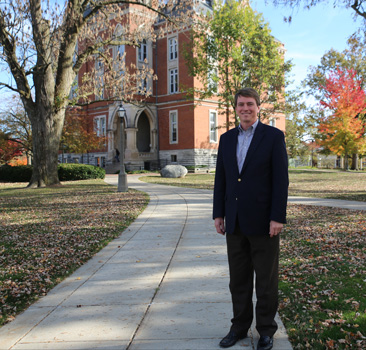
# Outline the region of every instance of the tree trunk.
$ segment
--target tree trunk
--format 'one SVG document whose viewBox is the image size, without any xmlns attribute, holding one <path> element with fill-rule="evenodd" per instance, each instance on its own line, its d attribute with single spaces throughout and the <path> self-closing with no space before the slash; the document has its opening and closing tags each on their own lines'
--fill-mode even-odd
<svg viewBox="0 0 366 350">
<path fill-rule="evenodd" d="M 358 154 L 353 154 L 352 156 L 352 160 L 351 169 L 354 170 L 358 170 L 358 161 L 359 159 Z"/>
<path fill-rule="evenodd" d="M 348 158 L 348 154 L 346 151 L 344 158 L 344 170 L 347 171 L 348 169 L 349 162 Z"/>
<path fill-rule="evenodd" d="M 31 118 L 33 138 L 33 170 L 32 177 L 28 186 L 31 188 L 58 185 L 60 184 L 58 173 L 58 156 L 59 146 L 63 124 L 65 112 L 64 110 L 58 112 L 58 114 L 46 113 L 39 113 Z"/>
</svg>

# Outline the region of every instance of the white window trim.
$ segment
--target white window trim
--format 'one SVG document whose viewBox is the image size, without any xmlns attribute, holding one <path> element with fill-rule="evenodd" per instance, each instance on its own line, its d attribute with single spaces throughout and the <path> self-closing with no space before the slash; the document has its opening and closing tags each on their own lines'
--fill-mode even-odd
<svg viewBox="0 0 366 350">
<path fill-rule="evenodd" d="M 179 73 L 178 68 L 173 68 L 168 70 L 168 88 L 169 94 L 174 94 L 179 92 Z M 172 83 L 172 77 L 174 77 L 177 79 Z M 173 91 L 172 89 L 172 84 L 174 87 Z"/>
<path fill-rule="evenodd" d="M 273 118 L 269 118 L 269 125 L 273 127 L 276 127 L 276 118 L 272 117 Z"/>
<path fill-rule="evenodd" d="M 99 75 L 103 75 L 104 73 L 104 62 L 102 57 L 100 57 L 100 54 L 95 54 L 95 64 L 96 74 Z M 97 50 L 101 53 L 104 53 L 104 49 L 105 48 L 101 47 Z M 97 42 L 99 42 L 103 39 L 99 38 L 98 38 Z"/>
<path fill-rule="evenodd" d="M 125 45 L 120 44 L 122 45 L 117 45 L 113 48 L 115 48 L 114 55 L 114 59 L 115 59 L 117 60 L 118 58 L 120 61 L 122 57 L 123 59 L 124 61 L 125 59 L 126 48 Z M 119 48 L 122 47 L 123 47 L 123 49 L 122 56 L 120 56 L 120 52 Z"/>
<path fill-rule="evenodd" d="M 210 143 L 218 143 L 218 131 L 217 127 L 218 123 L 218 115 L 217 110 L 209 110 L 209 137 Z M 215 139 L 214 141 L 211 137 L 211 115 L 214 114 L 215 116 L 215 131 L 214 129 L 215 135 Z"/>
<path fill-rule="evenodd" d="M 140 42 L 140 46 L 137 48 L 137 52 L 138 62 L 143 62 L 148 59 L 148 48 L 146 40 L 145 42 Z M 145 53 L 145 57 L 143 57 L 144 55 Z"/>
<path fill-rule="evenodd" d="M 169 112 L 169 143 L 172 144 L 178 144 L 178 112 L 177 110 L 173 110 Z M 175 121 L 176 127 L 176 140 L 173 141 L 172 138 L 173 134 L 173 130 L 172 115 L 174 115 L 175 113 L 176 119 L 176 123 Z"/>
<path fill-rule="evenodd" d="M 104 63 L 101 58 L 100 59 L 97 55 L 95 62 L 95 66 L 96 72 L 97 75 L 101 75 L 104 74 Z"/>
<path fill-rule="evenodd" d="M 170 61 L 174 61 L 178 59 L 178 40 L 177 36 L 173 36 L 173 37 L 168 38 L 168 60 Z M 173 58 L 171 57 L 173 54 Z"/>
<path fill-rule="evenodd" d="M 213 75 L 218 76 L 218 67 L 215 65 L 213 69 L 211 69 L 208 73 L 207 79 L 208 85 L 215 89 L 214 93 L 218 94 L 218 87 L 219 89 L 218 82 L 215 82 L 212 77 Z"/>
<path fill-rule="evenodd" d="M 106 136 L 106 116 L 98 116 L 94 118 L 95 127 L 95 131 L 98 137 L 102 137 Z M 104 129 L 102 129 L 100 128 L 101 124 L 101 120 L 104 120 Z"/>
<path fill-rule="evenodd" d="M 124 30 L 122 26 L 119 24 L 118 23 L 114 31 L 114 37 L 119 39 L 123 37 Z M 123 47 L 123 54 L 125 54 L 125 45 L 123 44 L 124 45 L 120 44 L 122 45 L 117 45 L 113 46 L 113 58 L 116 59 L 118 58 L 119 54 L 119 47 Z"/>
<path fill-rule="evenodd" d="M 97 81 L 96 82 L 97 86 L 96 87 L 97 91 L 95 91 L 95 100 L 98 101 L 103 100 L 104 98 L 104 92 L 105 94 L 104 85 L 104 78 L 101 74 L 101 76 L 97 77 L 99 76 L 96 77 Z M 101 93 L 96 93 L 99 91 Z"/>
<path fill-rule="evenodd" d="M 95 92 L 95 99 L 96 101 L 103 100 L 104 98 L 104 77 L 105 65 L 103 60 L 100 56 L 99 54 L 95 54 L 95 80 L 94 84 L 96 84 L 95 87 L 98 90 L 100 90 L 100 94 Z M 104 52 L 104 47 L 103 49 L 102 47 L 97 50 L 102 53 Z M 98 42 L 102 41 L 100 40 L 102 39 L 98 38 Z"/>
<path fill-rule="evenodd" d="M 148 79 L 146 76 L 145 78 L 140 80 L 138 83 L 138 94 L 145 94 L 147 93 L 149 88 Z"/>
</svg>

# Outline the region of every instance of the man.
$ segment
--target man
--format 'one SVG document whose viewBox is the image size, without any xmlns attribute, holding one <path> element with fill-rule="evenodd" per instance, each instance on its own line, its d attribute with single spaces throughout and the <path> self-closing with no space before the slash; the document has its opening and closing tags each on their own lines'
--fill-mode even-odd
<svg viewBox="0 0 366 350">
<path fill-rule="evenodd" d="M 235 95 L 235 110 L 240 120 L 240 125 L 221 135 L 217 160 L 214 192 L 213 215 L 217 232 L 226 236 L 230 277 L 230 289 L 233 306 L 233 315 L 230 331 L 220 342 L 220 346 L 225 348 L 233 346 L 240 339 L 245 338 L 253 320 L 253 307 L 252 300 L 254 271 L 256 278 L 256 327 L 260 337 L 256 350 L 268 350 L 273 348 L 273 336 L 277 329 L 277 325 L 274 319 L 278 306 L 278 281 L 279 235 L 286 220 L 286 212 L 288 189 L 288 165 L 284 134 L 278 129 L 261 123 L 258 119 L 260 108 L 260 97 L 254 89 L 244 88 Z"/>
</svg>

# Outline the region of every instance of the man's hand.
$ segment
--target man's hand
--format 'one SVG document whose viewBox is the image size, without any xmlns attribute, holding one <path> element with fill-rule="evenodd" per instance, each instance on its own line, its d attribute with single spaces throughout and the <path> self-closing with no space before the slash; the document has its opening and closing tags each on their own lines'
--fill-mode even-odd
<svg viewBox="0 0 366 350">
<path fill-rule="evenodd" d="M 216 218 L 215 219 L 215 227 L 217 231 L 217 233 L 224 235 L 225 235 L 225 228 L 224 219 L 220 217 Z"/>
<path fill-rule="evenodd" d="M 278 235 L 282 230 L 283 228 L 283 224 L 272 220 L 270 222 L 270 231 L 269 233 L 271 238 Z"/>
</svg>

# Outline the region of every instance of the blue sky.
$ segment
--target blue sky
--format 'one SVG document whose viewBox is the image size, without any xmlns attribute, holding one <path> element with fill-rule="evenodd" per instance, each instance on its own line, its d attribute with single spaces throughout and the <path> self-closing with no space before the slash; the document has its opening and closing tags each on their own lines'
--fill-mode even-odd
<svg viewBox="0 0 366 350">
<path fill-rule="evenodd" d="M 317 66 L 320 62 L 320 58 L 331 48 L 341 51 L 346 48 L 347 38 L 361 26 L 361 17 L 355 22 L 353 18 L 354 11 L 350 9 L 338 8 L 333 8 L 331 0 L 327 5 L 321 4 L 314 7 L 310 10 L 298 9 L 293 12 L 289 7 L 274 7 L 273 5 L 265 4 L 265 0 L 251 0 L 252 8 L 263 14 L 264 19 L 269 23 L 273 35 L 278 39 L 284 43 L 287 51 L 286 55 L 286 59 L 292 59 L 295 66 L 292 71 L 293 77 L 295 81 L 291 88 L 299 85 L 306 76 L 309 65 Z M 293 19 L 291 23 L 285 23 L 282 18 L 291 14 Z M 0 94 L 5 92 L 1 89 Z"/>
<path fill-rule="evenodd" d="M 355 22 L 353 17 L 354 11 L 350 9 L 333 8 L 331 3 L 318 5 L 308 10 L 301 8 L 293 11 L 288 7 L 275 7 L 272 5 L 266 5 L 264 0 L 252 0 L 251 3 L 252 8 L 263 14 L 264 19 L 268 22 L 274 36 L 284 43 L 287 51 L 286 55 L 286 59 L 292 59 L 295 66 L 292 71 L 295 82 L 291 87 L 298 86 L 306 76 L 309 65 L 315 66 L 319 64 L 323 54 L 332 48 L 342 52 L 347 46 L 347 39 L 352 34 L 361 26 L 361 17 Z M 285 23 L 282 18 L 292 14 L 292 23 Z"/>
</svg>

